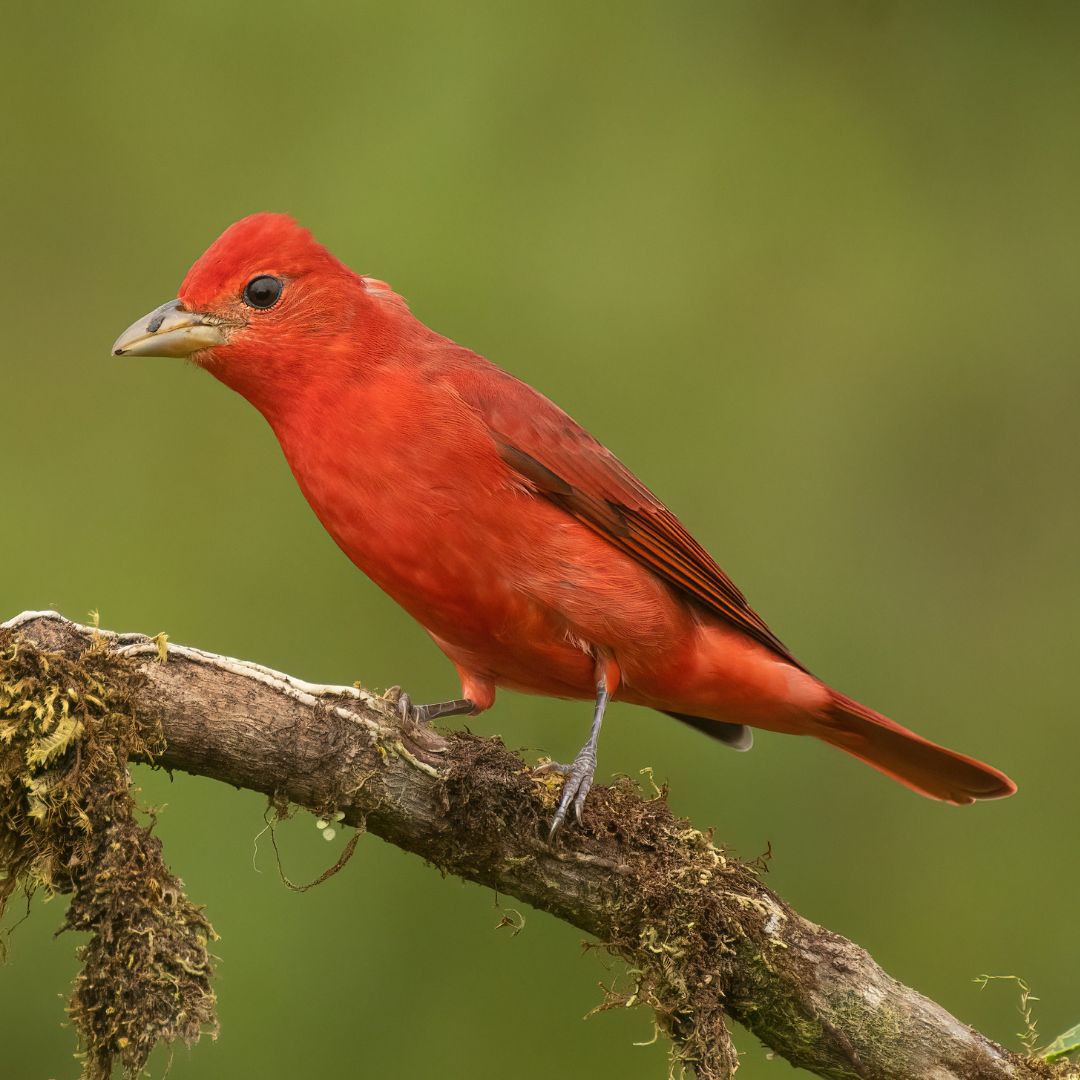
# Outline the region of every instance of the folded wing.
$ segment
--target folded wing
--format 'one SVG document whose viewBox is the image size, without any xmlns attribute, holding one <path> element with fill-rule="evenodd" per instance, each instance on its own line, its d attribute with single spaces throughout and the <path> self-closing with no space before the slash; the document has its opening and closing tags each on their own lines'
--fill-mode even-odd
<svg viewBox="0 0 1080 1080">
<path fill-rule="evenodd" d="M 696 602 L 767 647 L 793 665 L 805 670 L 748 603 L 744 595 L 669 509 L 608 450 L 564 412 L 535 390 L 491 365 L 482 379 L 464 378 L 455 386 L 459 394 L 483 417 L 503 461 L 538 492 Z"/>
</svg>

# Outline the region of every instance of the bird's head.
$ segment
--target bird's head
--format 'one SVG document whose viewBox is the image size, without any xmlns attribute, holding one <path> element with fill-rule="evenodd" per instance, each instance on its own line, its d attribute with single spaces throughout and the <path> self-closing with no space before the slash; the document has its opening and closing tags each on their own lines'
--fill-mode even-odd
<svg viewBox="0 0 1080 1080">
<path fill-rule="evenodd" d="M 383 333 L 386 313 L 407 311 L 403 303 L 384 283 L 360 276 L 338 260 L 290 217 L 274 213 L 257 213 L 230 225 L 190 268 L 176 297 L 135 321 L 112 345 L 116 356 L 164 356 L 189 358 L 260 405 L 270 389 L 289 388 L 311 379 L 320 367 L 348 362 L 357 342 Z"/>
</svg>

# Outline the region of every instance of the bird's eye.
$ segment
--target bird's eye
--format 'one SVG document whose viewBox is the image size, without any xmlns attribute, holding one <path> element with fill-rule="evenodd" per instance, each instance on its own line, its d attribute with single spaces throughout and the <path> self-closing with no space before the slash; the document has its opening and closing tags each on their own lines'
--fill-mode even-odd
<svg viewBox="0 0 1080 1080">
<path fill-rule="evenodd" d="M 246 286 L 243 293 L 243 300 L 247 305 L 257 309 L 267 309 L 273 307 L 280 297 L 283 289 L 283 282 L 274 276 L 266 275 L 261 275 L 252 279 Z"/>
</svg>

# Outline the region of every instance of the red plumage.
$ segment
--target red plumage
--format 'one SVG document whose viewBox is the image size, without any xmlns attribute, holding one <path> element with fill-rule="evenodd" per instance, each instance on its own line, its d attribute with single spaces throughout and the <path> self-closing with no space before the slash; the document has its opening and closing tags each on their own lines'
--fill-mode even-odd
<svg viewBox="0 0 1080 1080">
<path fill-rule="evenodd" d="M 464 694 L 479 710 L 491 706 L 498 686 L 561 697 L 592 699 L 601 675 L 618 698 L 678 715 L 737 743 L 731 724 L 820 737 L 925 795 L 959 804 L 1011 794 L 1016 788 L 1004 773 L 928 741 L 824 685 L 791 655 L 722 570 L 651 491 L 572 419 L 535 390 L 421 323 L 385 284 L 350 271 L 286 216 L 258 213 L 230 227 L 191 268 L 179 292 L 183 309 L 204 315 L 222 329 L 223 344 L 194 353 L 193 359 L 254 404 L 272 425 L 300 487 L 329 533 L 354 563 L 419 621 L 458 669 Z M 243 300 L 246 284 L 262 274 L 283 282 L 280 299 L 267 310 L 255 310 Z"/>
</svg>

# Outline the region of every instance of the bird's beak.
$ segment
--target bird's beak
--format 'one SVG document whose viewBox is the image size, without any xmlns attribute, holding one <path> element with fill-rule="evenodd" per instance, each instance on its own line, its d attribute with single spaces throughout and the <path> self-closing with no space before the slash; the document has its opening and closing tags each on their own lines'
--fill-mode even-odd
<svg viewBox="0 0 1080 1080">
<path fill-rule="evenodd" d="M 179 300 L 171 300 L 134 322 L 113 344 L 113 354 L 119 356 L 149 356 L 186 357 L 198 351 L 226 344 L 228 325 L 210 315 L 185 310 Z"/>
</svg>

